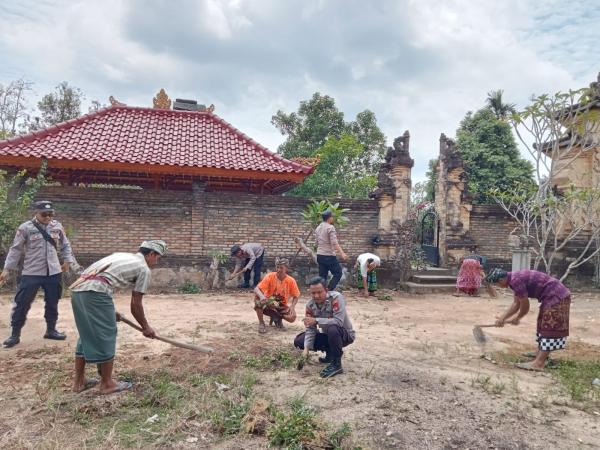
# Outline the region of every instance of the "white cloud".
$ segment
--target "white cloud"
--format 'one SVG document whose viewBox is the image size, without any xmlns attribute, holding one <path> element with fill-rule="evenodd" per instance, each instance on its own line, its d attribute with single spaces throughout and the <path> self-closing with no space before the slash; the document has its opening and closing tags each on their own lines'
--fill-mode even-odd
<svg viewBox="0 0 600 450">
<path fill-rule="evenodd" d="M 452 136 L 466 112 L 481 107 L 489 90 L 504 89 L 506 100 L 524 105 L 531 94 L 581 87 L 593 80 L 599 70 L 600 48 L 597 44 L 600 10 L 593 2 L 551 0 L 546 2 L 509 0 L 501 2 L 391 0 L 367 3 L 356 0 L 285 1 L 275 0 L 210 0 L 204 1 L 128 0 L 82 1 L 50 0 L 0 4 L 0 84 L 22 76 L 35 80 L 38 93 L 45 93 L 63 79 L 82 89 L 89 99 L 97 98 L 104 102 L 110 94 L 129 104 L 149 107 L 156 92 L 163 87 L 171 97 L 196 98 L 200 103 L 215 103 L 219 115 L 274 151 L 283 138 L 269 122 L 276 110 L 295 111 L 300 101 L 309 98 L 316 90 L 334 97 L 348 120 L 366 107 L 374 111 L 390 143 L 407 128 L 411 133 L 411 149 L 416 162 L 413 172 L 416 180 L 422 178 L 429 159 L 437 156 L 440 132 Z"/>
</svg>

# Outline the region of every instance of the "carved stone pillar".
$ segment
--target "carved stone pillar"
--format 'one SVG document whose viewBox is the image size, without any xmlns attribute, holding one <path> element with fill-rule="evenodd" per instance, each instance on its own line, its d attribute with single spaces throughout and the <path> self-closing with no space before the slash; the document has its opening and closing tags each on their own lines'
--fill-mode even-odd
<svg viewBox="0 0 600 450">
<path fill-rule="evenodd" d="M 470 214 L 472 209 L 471 200 L 467 190 L 467 180 L 462 159 L 457 149 L 454 141 L 441 134 L 440 139 L 440 151 L 437 169 L 437 181 L 435 193 L 435 207 L 439 221 L 439 245 L 440 261 L 442 266 L 456 264 L 461 256 L 475 249 L 475 244 L 469 235 L 470 225 Z"/>
<path fill-rule="evenodd" d="M 385 162 L 381 165 L 378 176 L 378 188 L 368 196 L 379 201 L 379 232 L 378 255 L 384 259 L 391 259 L 395 254 L 393 239 L 395 222 L 399 224 L 403 223 L 407 220 L 410 208 L 411 182 L 411 172 L 414 162 L 409 153 L 409 144 L 410 136 L 407 130 L 403 135 L 395 139 L 393 147 L 389 147 L 385 158 Z"/>
</svg>

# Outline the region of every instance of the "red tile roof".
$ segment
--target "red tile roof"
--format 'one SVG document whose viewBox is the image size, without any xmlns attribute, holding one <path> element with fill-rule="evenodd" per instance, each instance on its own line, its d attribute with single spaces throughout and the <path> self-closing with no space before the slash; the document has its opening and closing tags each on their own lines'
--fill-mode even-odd
<svg viewBox="0 0 600 450">
<path fill-rule="evenodd" d="M 78 167 L 83 162 L 87 168 L 97 166 L 109 171 L 112 163 L 122 169 L 131 164 L 130 171 L 154 172 L 153 168 L 176 174 L 180 171 L 190 174 L 202 174 L 202 167 L 224 176 L 233 171 L 250 171 L 262 178 L 268 178 L 273 175 L 282 180 L 287 173 L 297 183 L 314 171 L 312 167 L 287 160 L 265 148 L 213 113 L 180 111 L 122 106 L 112 106 L 28 135 L 0 141 L 0 165 L 9 157 L 13 159 L 47 158 L 54 166 L 70 163 L 64 167 Z"/>
</svg>

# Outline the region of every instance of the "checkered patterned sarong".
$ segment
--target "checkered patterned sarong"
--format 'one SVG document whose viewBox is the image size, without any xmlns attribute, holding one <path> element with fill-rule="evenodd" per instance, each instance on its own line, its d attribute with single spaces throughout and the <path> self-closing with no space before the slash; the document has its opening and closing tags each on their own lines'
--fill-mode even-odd
<svg viewBox="0 0 600 450">
<path fill-rule="evenodd" d="M 538 333 L 536 333 L 537 338 L 536 339 L 538 343 L 540 351 L 552 351 L 564 349 L 566 347 L 566 343 L 567 337 L 553 338 L 547 338 L 543 337 Z"/>
</svg>

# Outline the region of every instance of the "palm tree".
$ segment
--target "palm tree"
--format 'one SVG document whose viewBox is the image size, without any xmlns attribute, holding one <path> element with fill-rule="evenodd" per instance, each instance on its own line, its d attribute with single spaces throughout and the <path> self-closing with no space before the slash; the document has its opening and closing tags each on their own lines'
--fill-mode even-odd
<svg viewBox="0 0 600 450">
<path fill-rule="evenodd" d="M 489 92 L 487 98 L 486 102 L 488 107 L 492 110 L 497 119 L 501 120 L 505 120 L 509 115 L 515 111 L 516 105 L 511 103 L 503 103 L 502 97 L 503 95 L 503 91 L 502 89 Z"/>
</svg>

